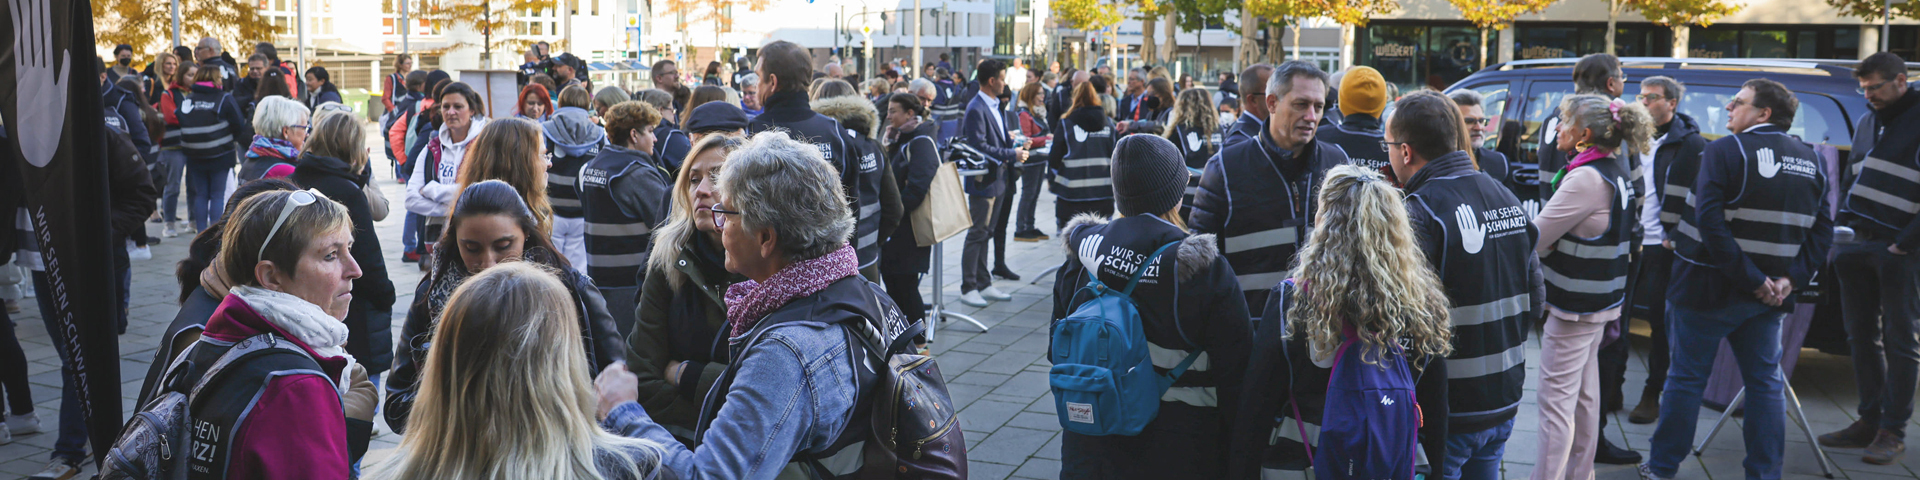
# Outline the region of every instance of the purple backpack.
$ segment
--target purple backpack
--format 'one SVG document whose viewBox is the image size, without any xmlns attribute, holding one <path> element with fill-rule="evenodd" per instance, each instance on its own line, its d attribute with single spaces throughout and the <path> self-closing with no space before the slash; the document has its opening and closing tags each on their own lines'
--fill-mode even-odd
<svg viewBox="0 0 1920 480">
<path fill-rule="evenodd" d="M 1309 448 L 1308 454 L 1317 480 L 1413 480 L 1418 456 L 1417 432 L 1423 422 L 1423 416 L 1415 396 L 1415 379 L 1404 351 L 1396 344 L 1390 343 L 1391 352 L 1382 352 L 1375 365 L 1366 363 L 1353 326 L 1349 325 L 1343 331 L 1345 339 L 1337 350 L 1328 385 L 1317 448 Z"/>
</svg>

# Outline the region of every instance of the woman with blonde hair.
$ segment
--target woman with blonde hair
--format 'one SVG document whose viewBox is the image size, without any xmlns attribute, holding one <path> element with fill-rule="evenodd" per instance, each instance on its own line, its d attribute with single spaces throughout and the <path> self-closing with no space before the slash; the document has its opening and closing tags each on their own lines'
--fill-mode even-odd
<svg viewBox="0 0 1920 480">
<path fill-rule="evenodd" d="M 504 118 L 488 124 L 479 134 L 459 170 L 457 181 L 461 189 L 485 180 L 501 180 L 514 187 L 531 209 L 541 232 L 550 236 L 553 225 L 553 212 L 547 192 L 547 163 L 540 125 L 524 118 Z"/>
<path fill-rule="evenodd" d="M 412 423 L 394 457 L 370 477 L 400 479 L 462 478 L 467 479 L 657 479 L 661 452 L 657 442 L 614 435 L 600 428 L 597 420 L 604 416 L 585 354 L 576 338 L 582 335 L 566 287 L 553 272 L 531 263 L 517 262 L 491 268 L 468 280 L 454 291 L 433 337 L 415 403 Z"/>
<path fill-rule="evenodd" d="M 726 348 L 714 348 L 727 321 L 724 294 L 730 286 L 747 279 L 726 269 L 724 247 L 710 211 L 718 201 L 715 190 L 727 156 L 746 143 L 740 135 L 714 134 L 696 143 L 672 186 L 668 219 L 655 230 L 641 288 L 636 325 L 628 338 L 631 355 L 627 366 L 639 377 L 640 402 L 652 416 L 684 443 L 691 444 L 701 397 L 709 390 L 732 360 Z"/>
<path fill-rule="evenodd" d="M 580 324 L 572 337 L 552 337 L 577 339 L 579 348 L 569 348 L 583 360 L 580 365 L 590 373 L 625 360 L 626 350 L 606 303 L 591 279 L 580 273 L 555 251 L 553 241 L 536 227 L 534 215 L 521 194 L 505 182 L 488 179 L 463 188 L 448 219 L 446 230 L 432 259 L 430 272 L 421 278 L 402 329 L 382 411 L 388 424 L 396 433 L 408 430 L 429 356 L 433 354 L 437 324 L 445 319 L 453 294 L 468 280 L 498 266 L 530 262 L 556 273 L 569 296 L 565 310 L 572 312 L 567 318 Z M 557 373 L 566 371 L 552 368 L 543 372 Z M 505 478 L 546 478 L 537 476 Z"/>
<path fill-rule="evenodd" d="M 1574 95 L 1562 100 L 1556 148 L 1573 160 L 1552 180 L 1556 193 L 1532 221 L 1539 231 L 1536 247 L 1545 274 L 1548 314 L 1542 337 L 1538 398 L 1541 440 L 1533 480 L 1591 479 L 1600 434 L 1599 353 L 1608 323 L 1621 319 L 1629 264 L 1628 247 L 1639 240 L 1633 235 L 1635 205 L 1620 197 L 1634 195 L 1636 182 L 1629 179 L 1628 161 L 1616 153 L 1624 147 L 1636 152 L 1648 151 L 1654 125 L 1642 104 L 1595 95 Z"/>
<path fill-rule="evenodd" d="M 1414 379 L 1420 417 L 1444 420 L 1448 415 L 1445 356 L 1453 352 L 1448 297 L 1417 243 L 1401 192 L 1379 173 L 1349 164 L 1330 169 L 1316 199 L 1315 227 L 1297 255 L 1290 277 L 1273 288 L 1254 339 L 1239 411 L 1240 419 L 1283 419 L 1284 423 L 1272 421 L 1243 422 L 1234 429 L 1231 478 L 1251 478 L 1308 468 L 1308 448 L 1317 444 L 1333 368 L 1376 367 L 1399 370 Z M 1429 459 L 1445 458 L 1446 421 L 1426 421 L 1417 431 L 1419 444 L 1408 468 L 1423 465 L 1433 472 Z M 1347 429 L 1383 426 L 1341 425 Z"/>
<path fill-rule="evenodd" d="M 1181 215 L 1182 219 L 1189 218 L 1194 195 L 1198 190 L 1200 174 L 1206 163 L 1219 149 L 1220 137 L 1219 119 L 1213 110 L 1209 93 L 1204 89 L 1188 89 L 1180 92 L 1176 97 L 1169 117 L 1162 134 L 1180 148 L 1189 174 Z"/>
</svg>

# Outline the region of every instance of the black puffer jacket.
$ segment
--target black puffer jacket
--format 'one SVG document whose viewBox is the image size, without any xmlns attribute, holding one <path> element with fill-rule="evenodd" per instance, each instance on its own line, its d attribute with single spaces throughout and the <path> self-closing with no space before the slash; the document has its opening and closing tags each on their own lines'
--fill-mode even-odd
<svg viewBox="0 0 1920 480">
<path fill-rule="evenodd" d="M 388 424 L 395 432 L 403 434 L 417 393 L 416 388 L 430 348 L 435 324 L 452 292 L 471 274 L 464 272 L 464 266 L 455 265 L 435 255 L 436 270 L 424 277 L 416 289 L 415 298 L 406 319 L 392 372 L 386 380 L 386 397 L 382 411 Z M 626 358 L 626 342 L 621 338 L 597 286 L 586 276 L 556 260 L 557 254 L 538 249 L 524 252 L 523 258 L 566 273 L 560 276 L 573 298 L 580 321 L 586 352 L 595 370 L 586 373 L 591 377 L 614 362 L 624 362 Z"/>
</svg>

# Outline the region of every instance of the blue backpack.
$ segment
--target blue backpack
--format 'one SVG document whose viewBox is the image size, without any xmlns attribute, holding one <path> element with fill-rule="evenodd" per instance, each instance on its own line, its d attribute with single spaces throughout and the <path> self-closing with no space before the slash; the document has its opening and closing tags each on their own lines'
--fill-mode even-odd
<svg viewBox="0 0 1920 480">
<path fill-rule="evenodd" d="M 1114 290 L 1100 282 L 1094 266 L 1088 266 L 1089 281 L 1079 292 L 1090 292 L 1094 296 L 1052 326 L 1049 381 L 1060 423 L 1068 431 L 1088 436 L 1136 435 L 1156 417 L 1161 398 L 1175 380 L 1190 367 L 1199 355 L 1191 351 L 1175 368 L 1163 375 L 1155 370 L 1137 306 L 1131 295 L 1146 270 L 1163 253 L 1181 242 L 1175 241 L 1161 247 L 1144 261 L 1122 290 Z"/>
<path fill-rule="evenodd" d="M 1366 364 L 1358 346 L 1356 330 L 1350 325 L 1343 331 L 1345 339 L 1337 349 L 1326 394 L 1317 449 L 1309 448 L 1309 461 L 1313 464 L 1315 478 L 1321 480 L 1362 480 L 1413 479 L 1418 456 L 1417 430 L 1422 426 L 1423 416 L 1415 396 L 1415 380 L 1404 351 L 1396 344 L 1390 342 L 1391 352 L 1380 355 L 1378 366 Z"/>
</svg>

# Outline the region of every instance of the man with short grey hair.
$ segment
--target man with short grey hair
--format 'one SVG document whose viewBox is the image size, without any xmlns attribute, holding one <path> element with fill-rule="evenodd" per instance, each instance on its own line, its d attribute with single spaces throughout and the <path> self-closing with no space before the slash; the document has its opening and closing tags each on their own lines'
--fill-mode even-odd
<svg viewBox="0 0 1920 480">
<path fill-rule="evenodd" d="M 934 101 L 938 94 L 936 86 L 933 82 L 923 77 L 910 80 L 908 87 L 908 92 L 920 98 L 924 104 L 931 105 Z"/>
<path fill-rule="evenodd" d="M 221 69 L 222 85 L 223 90 L 230 91 L 238 85 L 239 72 L 237 68 L 223 59 L 220 54 L 225 51 L 219 41 L 212 37 L 205 37 L 198 42 L 194 51 L 196 61 L 204 66 L 209 64 L 216 65 Z"/>
<path fill-rule="evenodd" d="M 1470 148 L 1479 170 L 1489 175 L 1519 198 L 1526 199 L 1538 194 L 1535 188 L 1515 189 L 1515 184 L 1510 181 L 1510 165 L 1506 156 L 1486 146 L 1485 142 L 1489 132 L 1494 129 L 1491 125 L 1492 119 L 1486 112 L 1484 96 L 1474 90 L 1462 89 L 1447 95 L 1460 112 L 1470 138 Z"/>
<path fill-rule="evenodd" d="M 1206 165 L 1189 222 L 1197 233 L 1216 233 L 1229 264 L 1237 274 L 1250 311 L 1265 311 L 1268 291 L 1285 278 L 1300 241 L 1305 239 L 1316 207 L 1314 197 L 1327 169 L 1350 161 L 1345 152 L 1314 138 L 1320 119 L 1325 113 L 1329 76 L 1309 62 L 1289 61 L 1273 69 L 1265 86 L 1265 107 L 1269 114 L 1257 138 L 1224 147 L 1220 154 Z"/>
</svg>

